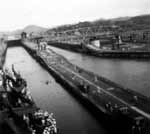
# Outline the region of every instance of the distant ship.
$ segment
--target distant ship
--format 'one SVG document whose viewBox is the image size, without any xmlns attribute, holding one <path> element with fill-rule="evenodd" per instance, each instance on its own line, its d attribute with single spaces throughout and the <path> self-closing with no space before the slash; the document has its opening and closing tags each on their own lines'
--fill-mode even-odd
<svg viewBox="0 0 150 134">
<path fill-rule="evenodd" d="M 90 54 L 91 55 L 102 57 L 106 57 L 119 58 L 150 58 L 150 51 L 145 50 L 141 47 L 133 44 L 125 43 L 122 42 L 121 36 L 117 35 L 116 37 L 110 39 L 105 38 L 101 38 L 93 37 L 91 38 L 87 41 L 82 44 L 82 46 L 86 53 Z"/>
</svg>

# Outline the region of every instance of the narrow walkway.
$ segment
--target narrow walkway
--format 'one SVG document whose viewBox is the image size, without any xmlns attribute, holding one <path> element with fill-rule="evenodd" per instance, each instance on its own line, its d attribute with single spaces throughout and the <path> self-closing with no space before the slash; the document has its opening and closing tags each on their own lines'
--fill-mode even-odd
<svg viewBox="0 0 150 134">
<path fill-rule="evenodd" d="M 87 79 L 78 73 L 73 70 L 69 68 L 64 65 L 65 63 L 65 61 L 64 60 L 60 60 L 58 63 L 59 55 L 57 58 L 57 55 L 53 54 L 49 54 L 53 52 L 49 49 L 48 50 L 48 51 L 49 52 L 43 51 L 41 53 L 43 57 L 43 59 L 47 59 L 44 61 L 48 64 L 51 64 L 51 66 L 58 71 L 63 74 L 64 72 L 63 73 L 64 69 L 66 72 L 64 73 L 73 74 L 69 76 L 73 77 L 71 78 L 76 78 L 76 77 L 87 83 L 92 86 L 99 90 L 98 92 L 96 90 L 97 94 L 99 91 L 101 93 L 102 92 L 108 95 L 109 96 L 110 96 L 124 105 L 121 106 L 125 107 L 128 107 L 130 111 L 132 110 L 136 113 L 137 113 L 150 120 L 150 114 L 134 105 L 130 104 L 128 100 L 124 100 L 124 98 L 121 98 L 110 92 L 113 90 L 111 90 L 104 89 L 95 83 Z M 50 63 L 50 61 L 48 60 L 52 60 L 54 62 Z M 135 118 L 137 116 L 139 116 L 135 114 Z M 113 87 L 111 86 L 110 86 L 109 89 Z M 134 99 L 134 96 L 131 97 Z M 63 65 L 62 63 L 63 61 Z M 106 84 L 105 82 L 104 84 Z M 112 89 L 114 90 L 116 89 Z"/>
</svg>

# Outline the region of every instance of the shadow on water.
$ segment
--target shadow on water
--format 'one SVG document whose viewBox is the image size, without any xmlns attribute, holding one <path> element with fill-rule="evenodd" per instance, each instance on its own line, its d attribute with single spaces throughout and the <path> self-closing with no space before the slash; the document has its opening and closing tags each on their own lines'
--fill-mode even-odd
<svg viewBox="0 0 150 134">
<path fill-rule="evenodd" d="M 43 109 L 47 110 L 54 113 L 54 117 L 56 118 L 58 127 L 59 127 L 62 134 L 92 134 L 90 133 L 99 134 L 108 134 L 105 127 L 107 126 L 106 123 L 105 119 L 103 115 L 97 112 L 93 106 L 90 106 L 85 102 L 83 100 L 77 101 L 76 97 L 74 97 L 68 92 L 59 85 L 49 73 L 45 70 L 34 60 L 30 57 L 30 56 L 23 48 L 19 47 L 15 47 L 13 48 L 9 48 L 7 52 L 6 57 L 5 67 L 6 67 L 10 68 L 13 63 L 17 71 L 18 70 L 19 70 L 23 77 L 27 79 L 28 86 L 34 99 L 38 106 L 39 106 Z M 87 105 L 87 107 L 83 106 Z"/>
</svg>

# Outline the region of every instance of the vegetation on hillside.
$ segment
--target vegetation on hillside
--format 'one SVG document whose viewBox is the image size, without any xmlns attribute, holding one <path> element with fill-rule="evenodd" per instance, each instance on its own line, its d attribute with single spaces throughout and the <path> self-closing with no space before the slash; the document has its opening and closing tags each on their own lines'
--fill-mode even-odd
<svg viewBox="0 0 150 134">
<path fill-rule="evenodd" d="M 140 15 L 142 16 L 128 17 L 123 17 L 111 19 L 106 19 L 108 20 L 102 19 L 91 22 L 90 21 L 80 22 L 76 24 L 72 24 L 60 26 L 50 29 L 45 32 L 45 35 L 51 40 L 63 41 L 72 42 L 72 43 L 74 42 L 78 43 L 82 41 L 82 39 L 87 37 L 88 36 L 93 36 L 97 35 L 102 36 L 100 35 L 115 34 L 120 34 L 123 36 L 130 36 L 134 35 L 134 39 L 135 38 L 137 37 L 133 34 L 139 35 L 141 40 L 143 37 L 143 33 L 146 31 L 150 31 L 150 15 Z M 138 39 L 140 38 L 138 37 L 136 38 Z"/>
</svg>

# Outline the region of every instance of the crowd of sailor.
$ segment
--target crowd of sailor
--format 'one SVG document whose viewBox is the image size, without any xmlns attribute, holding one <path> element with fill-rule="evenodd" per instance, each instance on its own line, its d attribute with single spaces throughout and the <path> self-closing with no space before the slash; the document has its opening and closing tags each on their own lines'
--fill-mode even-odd
<svg viewBox="0 0 150 134">
<path fill-rule="evenodd" d="M 32 98 L 28 89 L 27 88 L 27 83 L 25 79 L 21 77 L 20 73 L 18 72 L 14 69 L 14 65 L 12 65 L 12 69 L 10 72 L 10 70 L 6 68 L 2 70 L 0 70 L 0 109 L 1 111 L 5 109 L 11 113 L 13 113 L 13 109 L 18 107 L 23 108 L 27 106 L 31 106 L 35 105 L 35 104 Z M 37 110 L 36 110 L 32 113 L 23 114 L 20 116 L 15 116 L 15 118 L 18 118 L 22 120 L 26 125 L 32 134 L 57 134 L 57 130 L 56 123 L 55 119 L 52 116 L 52 114 L 50 114 L 46 111 L 44 111 L 38 108 Z"/>
<path fill-rule="evenodd" d="M 30 128 L 30 129 L 32 133 L 33 134 L 57 134 L 56 120 L 51 116 L 53 116 L 52 112 L 50 115 L 47 111 L 44 111 L 40 109 L 36 111 L 33 115 L 31 114 L 27 115 L 29 116 L 24 115 L 24 119 Z"/>
<path fill-rule="evenodd" d="M 1 79 L 0 83 L 1 87 L 1 92 L 3 92 L 3 94 L 0 94 L 0 98 L 8 101 L 5 101 L 5 106 L 8 107 L 18 107 L 24 105 L 31 104 L 31 106 L 33 102 L 29 91 L 27 88 L 27 84 L 26 80 L 22 78 L 19 72 L 18 72 L 14 69 L 14 65 L 12 65 L 12 71 L 10 71 L 10 70 L 6 68 L 2 70 L 0 70 L 0 75 Z M 6 98 L 7 96 L 7 99 Z"/>
</svg>

